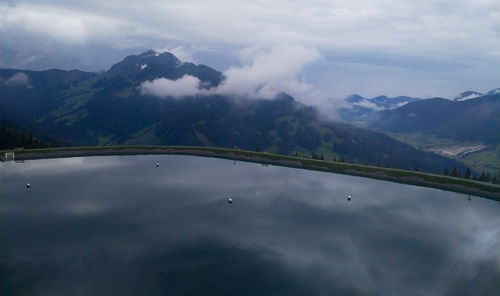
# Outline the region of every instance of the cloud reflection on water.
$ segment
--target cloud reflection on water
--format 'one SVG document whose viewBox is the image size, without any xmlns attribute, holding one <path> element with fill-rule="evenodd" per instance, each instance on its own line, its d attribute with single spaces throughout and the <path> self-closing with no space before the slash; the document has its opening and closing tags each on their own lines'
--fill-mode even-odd
<svg viewBox="0 0 500 296">
<path fill-rule="evenodd" d="M 76 157 L 70 161 L 56 161 L 57 168 L 46 174 L 52 166 L 51 160 L 29 161 L 22 165 L 2 165 L 0 211 L 4 230 L 0 235 L 3 246 L 1 253 L 0 282 L 10 294 L 16 294 L 16 284 L 36 294 L 64 294 L 72 288 L 79 294 L 152 294 L 156 292 L 207 294 L 212 291 L 222 294 L 275 294 L 361 295 L 366 294 L 403 295 L 462 295 L 498 292 L 499 224 L 497 204 L 477 197 L 470 203 L 455 193 L 355 177 L 238 162 L 185 156 Z M 27 191 L 22 185 L 25 179 L 32 180 L 33 187 Z M 226 200 L 229 195 L 235 201 L 229 206 Z M 352 202 L 345 199 L 348 193 L 353 196 Z M 157 169 L 154 164 L 158 161 L 162 164 Z"/>
</svg>

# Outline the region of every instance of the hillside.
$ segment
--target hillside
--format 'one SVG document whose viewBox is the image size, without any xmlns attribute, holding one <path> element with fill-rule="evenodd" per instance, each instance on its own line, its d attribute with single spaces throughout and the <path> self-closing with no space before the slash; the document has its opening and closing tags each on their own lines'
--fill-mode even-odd
<svg viewBox="0 0 500 296">
<path fill-rule="evenodd" d="M 101 74 L 54 70 L 38 72 L 13 70 L 2 70 L 2 89 L 7 89 L 2 94 L 0 109 L 5 118 L 27 125 L 37 126 L 42 132 L 71 145 L 120 145 L 127 144 L 160 145 L 183 145 L 233 147 L 287 154 L 316 154 L 328 158 L 341 158 L 346 161 L 410 169 L 417 166 L 422 170 L 439 173 L 456 165 L 464 171 L 464 165 L 438 155 L 420 151 L 380 133 L 343 124 L 320 121 L 316 110 L 300 103 L 283 93 L 273 100 L 236 98 L 223 95 L 189 96 L 180 98 L 168 96 L 163 98 L 141 94 L 140 87 L 142 83 L 160 77 L 175 81 L 187 75 L 200 79 L 201 87 L 207 88 L 218 85 L 224 78 L 222 73 L 203 65 L 180 62 L 173 54 L 148 51 L 140 55 L 133 55 L 114 65 L 107 71 Z M 18 84 L 9 83 L 16 76 L 25 78 Z M 56 83 L 59 78 L 52 76 L 52 71 L 67 78 Z"/>
<path fill-rule="evenodd" d="M 15 125 L 5 120 L 0 120 L 0 150 L 4 150 L 18 148 L 27 148 L 25 149 L 41 148 L 56 147 L 60 145 L 53 140 L 41 137 L 38 135 L 33 134 L 33 132 Z"/>
<path fill-rule="evenodd" d="M 457 159 L 465 163 L 471 168 L 478 172 L 485 171 L 493 175 L 498 175 L 500 168 L 500 157 L 498 153 L 498 144 L 500 140 L 500 109 L 499 102 L 500 96 L 497 88 L 484 95 L 477 92 L 467 91 L 460 94 L 452 101 L 440 98 L 428 99 L 410 103 L 397 109 L 378 112 L 369 126 L 386 133 L 398 140 L 409 144 L 421 150 L 434 152 L 450 158 Z"/>
<path fill-rule="evenodd" d="M 478 141 L 487 144 L 495 144 L 499 142 L 500 122 L 500 115 L 499 94 L 494 94 L 466 100 L 462 101 L 452 101 L 440 98 L 428 99 L 410 103 L 400 108 L 393 110 L 387 110 L 379 113 L 379 118 L 370 124 L 371 127 L 384 131 L 398 133 L 420 133 L 428 135 L 433 135 L 440 138 L 444 138 L 455 139 L 461 141 Z"/>
</svg>

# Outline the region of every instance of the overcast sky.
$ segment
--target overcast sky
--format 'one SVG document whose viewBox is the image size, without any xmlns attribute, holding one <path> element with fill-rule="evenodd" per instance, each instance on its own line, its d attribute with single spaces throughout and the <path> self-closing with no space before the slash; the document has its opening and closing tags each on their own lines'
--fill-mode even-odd
<svg viewBox="0 0 500 296">
<path fill-rule="evenodd" d="M 1 67 L 38 70 L 51 68 L 76 69 L 91 71 L 105 70 L 129 54 L 138 54 L 148 49 L 169 50 L 184 60 L 207 65 L 221 71 L 228 71 L 238 77 L 257 80 L 256 75 L 275 80 L 274 86 L 282 87 L 304 102 L 317 103 L 328 98 L 342 98 L 353 93 L 369 97 L 383 94 L 391 96 L 404 95 L 423 97 L 439 96 L 449 98 L 469 89 L 484 92 L 500 86 L 500 2 L 496 0 L 438 0 L 415 1 L 394 0 L 258 1 L 215 0 L 135 1 L 100 0 L 72 1 L 6 1 L 0 3 L 0 31 Z"/>
</svg>

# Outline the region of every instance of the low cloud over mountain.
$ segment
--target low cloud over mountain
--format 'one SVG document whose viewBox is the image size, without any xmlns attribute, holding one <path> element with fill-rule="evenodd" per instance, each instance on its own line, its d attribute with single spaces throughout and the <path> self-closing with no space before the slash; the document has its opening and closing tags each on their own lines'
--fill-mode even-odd
<svg viewBox="0 0 500 296">
<path fill-rule="evenodd" d="M 32 87 L 31 86 L 29 77 L 24 73 L 22 72 L 18 72 L 4 82 L 10 86 L 24 86 L 28 88 Z"/>
<path fill-rule="evenodd" d="M 310 104 L 319 96 L 319 92 L 303 78 L 299 77 L 299 73 L 309 64 L 322 56 L 315 50 L 299 46 L 281 45 L 271 48 L 253 47 L 247 48 L 241 52 L 240 57 L 242 65 L 229 68 L 223 74 L 225 79 L 217 86 L 207 89 L 199 79 L 193 76 L 186 75 L 176 80 L 172 80 L 161 77 L 141 84 L 140 89 L 142 94 L 153 95 L 163 98 L 168 97 L 181 98 L 186 96 L 203 95 L 212 95 L 216 94 L 259 99 L 272 99 L 282 92 L 289 93 L 303 102 Z"/>
</svg>

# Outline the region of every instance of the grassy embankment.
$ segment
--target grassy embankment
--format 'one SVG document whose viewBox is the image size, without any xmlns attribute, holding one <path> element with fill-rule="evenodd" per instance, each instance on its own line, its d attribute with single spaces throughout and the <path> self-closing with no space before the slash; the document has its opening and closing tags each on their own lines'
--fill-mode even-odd
<svg viewBox="0 0 500 296">
<path fill-rule="evenodd" d="M 258 152 L 220 148 L 204 147 L 170 146 L 101 146 L 97 147 L 70 147 L 20 150 L 16 151 L 10 150 L 1 151 L 2 159 L 6 152 L 14 152 L 17 160 L 68 157 L 82 156 L 113 155 L 156 154 L 179 154 L 214 157 L 269 164 L 352 175 L 391 181 L 401 183 L 435 188 L 480 196 L 495 200 L 500 201 L 500 186 L 492 184 L 434 174 L 373 166 L 327 161 L 318 160 Z"/>
</svg>

